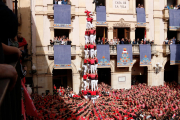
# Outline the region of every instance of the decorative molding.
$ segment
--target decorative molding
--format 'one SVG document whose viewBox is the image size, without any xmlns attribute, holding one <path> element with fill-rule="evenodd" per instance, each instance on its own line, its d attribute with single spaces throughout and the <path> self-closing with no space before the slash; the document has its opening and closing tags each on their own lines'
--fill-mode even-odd
<svg viewBox="0 0 180 120">
<path fill-rule="evenodd" d="M 113 27 L 108 27 L 108 32 L 113 32 Z"/>
<path fill-rule="evenodd" d="M 112 25 L 115 27 L 130 27 L 132 25 L 128 23 L 124 23 L 124 19 L 122 17 L 119 21 L 119 23 L 116 23 Z"/>
<path fill-rule="evenodd" d="M 130 28 L 130 32 L 135 32 L 136 28 Z"/>
</svg>

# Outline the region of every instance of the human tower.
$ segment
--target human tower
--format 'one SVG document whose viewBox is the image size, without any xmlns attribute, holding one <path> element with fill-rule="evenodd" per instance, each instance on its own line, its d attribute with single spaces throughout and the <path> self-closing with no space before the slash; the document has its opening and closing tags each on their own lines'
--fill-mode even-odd
<svg viewBox="0 0 180 120">
<path fill-rule="evenodd" d="M 97 53 L 96 45 L 95 41 L 96 37 L 96 30 L 92 23 L 93 19 L 92 17 L 92 13 L 90 11 L 86 10 L 85 12 L 87 16 L 86 20 L 87 20 L 86 26 L 85 37 L 85 42 L 84 51 L 85 55 L 83 67 L 84 69 L 83 82 L 84 80 L 84 90 L 87 91 L 85 90 L 90 90 L 90 87 L 91 85 L 91 91 L 96 91 L 98 88 L 98 79 L 97 68 L 98 64 Z M 90 84 L 90 86 L 88 85 Z"/>
</svg>

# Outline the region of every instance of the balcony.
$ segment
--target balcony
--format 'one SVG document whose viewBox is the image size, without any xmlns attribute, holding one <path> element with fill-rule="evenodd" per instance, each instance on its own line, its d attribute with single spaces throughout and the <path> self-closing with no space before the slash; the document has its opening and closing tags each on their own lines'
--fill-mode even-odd
<svg viewBox="0 0 180 120">
<path fill-rule="evenodd" d="M 54 55 L 54 46 L 52 45 L 48 45 L 48 55 L 49 57 L 53 57 Z M 71 45 L 71 57 L 72 57 L 76 56 L 76 45 Z"/>
<path fill-rule="evenodd" d="M 54 13 L 53 4 L 47 4 L 47 15 L 50 16 L 54 16 Z M 74 17 L 75 15 L 75 5 L 71 5 L 71 17 Z"/>
<path fill-rule="evenodd" d="M 139 45 L 132 45 L 133 56 L 134 55 L 139 55 L 140 54 Z M 117 49 L 116 45 L 110 45 L 109 51 L 110 49 L 110 55 L 117 55 Z M 156 52 L 156 45 L 151 45 L 151 54 L 155 54 Z"/>
<path fill-rule="evenodd" d="M 169 19 L 169 11 L 166 7 L 163 11 L 163 19 L 166 21 L 170 20 Z"/>
<path fill-rule="evenodd" d="M 0 120 L 19 120 L 23 119 L 21 117 L 21 81 L 20 77 L 18 77 L 15 87 L 11 90 L 12 91 L 8 90 L 8 87 L 10 83 L 10 79 L 0 79 Z M 14 64 L 10 64 L 15 67 L 18 74 L 20 73 L 20 68 L 19 64 L 16 63 L 12 63 Z M 17 75 L 19 76 L 21 75 Z"/>
</svg>

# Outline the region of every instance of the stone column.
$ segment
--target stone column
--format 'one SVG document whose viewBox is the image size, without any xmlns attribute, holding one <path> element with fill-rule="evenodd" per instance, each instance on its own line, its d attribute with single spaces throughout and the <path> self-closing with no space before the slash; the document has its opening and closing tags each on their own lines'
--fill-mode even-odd
<svg viewBox="0 0 180 120">
<path fill-rule="evenodd" d="M 79 73 L 73 73 L 73 77 L 72 75 L 73 79 L 73 92 L 76 92 L 78 94 L 80 89 L 80 85 L 81 81 L 80 82 L 80 77 Z"/>
<path fill-rule="evenodd" d="M 180 85 L 180 65 L 178 65 L 178 82 Z"/>
<path fill-rule="evenodd" d="M 167 28 L 168 30 L 167 25 L 168 25 L 166 21 L 164 24 L 164 39 L 168 38 L 167 37 Z"/>
<path fill-rule="evenodd" d="M 135 29 L 137 28 L 133 27 L 135 28 L 130 28 L 130 38 L 132 42 L 135 38 Z"/>
<path fill-rule="evenodd" d="M 146 40 L 150 39 L 150 35 L 149 28 L 146 28 Z"/>
<path fill-rule="evenodd" d="M 113 39 L 113 27 L 108 27 L 108 37 L 106 37 L 110 39 L 108 40 Z"/>
</svg>

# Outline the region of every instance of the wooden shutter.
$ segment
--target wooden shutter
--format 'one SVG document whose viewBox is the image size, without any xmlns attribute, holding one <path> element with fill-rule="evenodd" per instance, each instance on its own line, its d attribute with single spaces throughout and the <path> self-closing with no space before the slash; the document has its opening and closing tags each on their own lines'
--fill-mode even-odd
<svg viewBox="0 0 180 120">
<path fill-rule="evenodd" d="M 118 29 L 116 28 L 114 28 L 113 31 L 113 39 L 114 37 L 118 38 L 117 33 L 118 33 Z"/>
<path fill-rule="evenodd" d="M 129 28 L 125 28 L 124 31 L 124 38 L 126 38 L 126 36 L 129 40 L 130 36 L 130 29 Z"/>
</svg>

